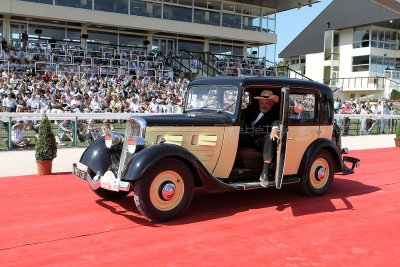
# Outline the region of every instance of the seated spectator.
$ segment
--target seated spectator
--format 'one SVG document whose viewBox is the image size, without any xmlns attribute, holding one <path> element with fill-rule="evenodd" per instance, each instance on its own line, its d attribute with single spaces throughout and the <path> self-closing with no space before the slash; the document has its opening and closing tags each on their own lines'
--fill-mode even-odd
<svg viewBox="0 0 400 267">
<path fill-rule="evenodd" d="M 129 106 L 128 102 L 127 102 L 126 98 L 122 98 L 121 101 L 121 106 L 119 112 L 124 113 L 124 112 L 128 112 Z"/>
<path fill-rule="evenodd" d="M 58 100 L 56 95 L 53 95 L 49 103 L 49 108 L 51 113 L 61 113 L 63 112 L 62 107 L 62 105 L 59 99 Z"/>
<path fill-rule="evenodd" d="M 86 137 L 87 127 L 81 120 L 78 120 L 77 123 L 76 127 L 76 131 L 77 137 L 80 142 L 82 142 L 86 141 Z"/>
<path fill-rule="evenodd" d="M 49 109 L 49 103 L 47 99 L 46 100 L 45 95 L 41 95 L 40 97 L 39 104 L 39 109 L 41 113 L 47 112 Z"/>
<path fill-rule="evenodd" d="M 101 111 L 102 103 L 102 102 L 99 98 L 97 94 L 95 94 L 92 99 L 90 103 L 90 107 L 91 111 L 96 112 L 96 113 Z"/>
<path fill-rule="evenodd" d="M 102 135 L 104 136 L 106 132 L 109 132 L 114 130 L 113 126 L 110 124 L 109 120 L 105 119 L 104 121 L 103 119 L 103 125 L 101 127 Z"/>
<path fill-rule="evenodd" d="M 81 107 L 82 103 L 81 96 L 78 92 L 77 94 L 75 94 L 73 99 L 72 99 L 70 103 L 71 111 L 75 113 L 80 113 L 81 111 Z"/>
<path fill-rule="evenodd" d="M 17 123 L 12 126 L 11 131 L 11 137 L 12 145 L 19 148 L 26 148 L 29 143 L 30 143 L 31 139 L 26 137 L 25 136 L 25 130 L 27 130 L 31 128 L 31 123 L 26 123 L 22 120 L 18 120 Z"/>
<path fill-rule="evenodd" d="M 156 97 L 153 97 L 149 105 L 148 110 L 149 112 L 154 113 L 158 113 L 159 111 L 159 104 L 155 101 L 157 100 Z"/>
<path fill-rule="evenodd" d="M 142 112 L 140 105 L 138 103 L 138 99 L 133 97 L 132 97 L 129 102 L 128 112 L 138 113 Z"/>
<path fill-rule="evenodd" d="M 144 113 L 148 113 L 149 107 L 148 101 L 146 99 L 142 99 L 141 105 L 140 108 Z"/>
<path fill-rule="evenodd" d="M 61 98 L 60 102 L 61 104 L 61 108 L 63 112 L 70 112 L 71 109 L 70 104 L 67 99 L 65 95 L 62 95 Z"/>
<path fill-rule="evenodd" d="M 119 101 L 117 94 L 116 96 L 115 93 L 112 97 L 112 99 L 108 108 L 107 111 L 110 112 L 116 113 L 120 111 L 121 105 L 120 99 Z"/>
<path fill-rule="evenodd" d="M 63 122 L 59 123 L 58 131 L 58 135 L 56 136 L 56 140 L 59 145 L 62 145 L 63 140 L 64 141 L 68 141 L 73 142 L 73 125 L 70 120 L 64 120 Z"/>
<path fill-rule="evenodd" d="M 18 93 L 16 97 L 17 97 L 16 100 L 17 103 L 16 112 L 23 112 L 27 111 L 27 104 L 21 93 Z"/>
<path fill-rule="evenodd" d="M 100 132 L 97 126 L 96 125 L 94 120 L 88 120 L 88 124 L 85 138 L 86 141 L 92 142 L 96 140 L 100 137 Z"/>
<path fill-rule="evenodd" d="M 17 105 L 17 101 L 13 98 L 12 93 L 10 90 L 8 93 L 7 91 L 7 97 L 2 100 L 3 113 L 4 112 L 15 112 L 16 110 Z"/>
<path fill-rule="evenodd" d="M 81 107 L 82 111 L 86 113 L 90 113 L 91 111 L 90 107 L 90 103 L 91 103 L 89 98 L 87 98 L 83 100 Z"/>
<path fill-rule="evenodd" d="M 37 112 L 39 109 L 39 100 L 36 96 L 36 93 L 32 93 L 30 98 L 27 101 L 27 107 L 29 112 Z"/>
</svg>

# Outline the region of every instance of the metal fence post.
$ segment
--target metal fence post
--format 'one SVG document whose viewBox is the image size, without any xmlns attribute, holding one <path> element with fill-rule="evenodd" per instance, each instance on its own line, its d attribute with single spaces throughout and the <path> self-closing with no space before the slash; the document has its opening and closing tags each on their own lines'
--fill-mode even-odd
<svg viewBox="0 0 400 267">
<path fill-rule="evenodd" d="M 11 151 L 12 149 L 12 139 L 11 141 L 12 135 L 12 130 L 11 132 L 12 126 L 12 118 L 10 115 L 8 125 L 8 150 Z"/>
<path fill-rule="evenodd" d="M 77 117 L 74 117 L 73 126 L 73 143 L 74 147 L 77 147 Z"/>
</svg>

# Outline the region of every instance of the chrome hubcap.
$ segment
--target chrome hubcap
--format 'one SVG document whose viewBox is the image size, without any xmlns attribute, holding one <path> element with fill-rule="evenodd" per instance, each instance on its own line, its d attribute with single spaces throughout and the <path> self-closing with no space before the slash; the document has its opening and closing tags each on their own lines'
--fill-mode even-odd
<svg viewBox="0 0 400 267">
<path fill-rule="evenodd" d="M 185 193 L 183 180 L 179 173 L 169 170 L 167 170 L 160 173 L 155 177 L 150 186 L 150 200 L 153 205 L 157 209 L 161 211 L 168 211 L 173 209 L 177 207 L 181 202 Z"/>
<path fill-rule="evenodd" d="M 317 171 L 316 179 L 319 181 L 323 180 L 325 178 L 325 174 L 326 170 L 321 166 L 320 166 Z"/>
<path fill-rule="evenodd" d="M 317 189 L 322 188 L 324 187 L 330 178 L 330 176 L 329 178 L 330 172 L 329 163 L 323 158 L 319 158 L 314 161 L 314 162 L 311 167 L 310 173 L 309 174 L 309 178 L 311 183 L 313 187 Z"/>
<path fill-rule="evenodd" d="M 174 197 L 176 189 L 176 187 L 173 183 L 167 182 L 169 183 L 164 184 L 161 189 L 161 197 L 162 199 L 167 201 L 172 199 Z"/>
</svg>

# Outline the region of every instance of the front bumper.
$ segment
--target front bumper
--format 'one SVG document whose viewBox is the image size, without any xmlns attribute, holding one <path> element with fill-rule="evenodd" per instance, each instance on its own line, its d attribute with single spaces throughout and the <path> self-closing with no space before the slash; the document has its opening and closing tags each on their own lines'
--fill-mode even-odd
<svg viewBox="0 0 400 267">
<path fill-rule="evenodd" d="M 72 174 L 81 179 L 87 181 L 92 190 L 96 190 L 100 188 L 101 188 L 112 191 L 130 191 L 130 186 L 131 186 L 130 182 L 128 182 L 122 181 L 116 178 L 114 174 L 110 171 L 108 171 L 102 176 L 101 177 L 99 173 L 93 177 L 92 177 L 85 171 L 78 168 L 76 163 L 74 163 L 72 167 Z"/>
</svg>

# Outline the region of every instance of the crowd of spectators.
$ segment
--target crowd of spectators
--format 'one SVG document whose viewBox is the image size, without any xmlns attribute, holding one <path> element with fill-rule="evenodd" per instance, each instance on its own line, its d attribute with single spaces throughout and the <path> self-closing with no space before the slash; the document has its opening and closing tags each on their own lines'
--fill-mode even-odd
<svg viewBox="0 0 400 267">
<path fill-rule="evenodd" d="M 72 112 L 76 113 L 85 112 L 110 112 L 114 113 L 123 112 L 146 113 L 174 112 L 180 109 L 189 80 L 182 78 L 177 79 L 161 77 L 143 77 L 126 75 L 122 76 L 107 77 L 83 74 L 80 78 L 76 75 L 60 75 L 56 76 L 47 71 L 44 75 L 33 75 L 28 71 L 23 73 L 17 72 L 9 73 L 5 70 L 2 70 L 0 81 L 0 89 L 1 111 L 6 112 L 44 112 L 59 113 Z"/>
<path fill-rule="evenodd" d="M 92 112 L 97 113 L 105 112 L 118 113 L 122 112 L 137 113 L 145 113 L 180 112 L 184 95 L 189 81 L 183 78 L 166 78 L 130 76 L 129 75 L 112 77 L 83 74 L 81 78 L 75 75 L 60 75 L 56 76 L 47 71 L 44 75 L 33 75 L 30 71 L 9 73 L 3 68 L 0 79 L 0 111 L 5 112 L 70 113 Z M 93 141 L 105 132 L 107 128 L 112 127 L 108 120 L 104 120 L 101 128 L 97 130 L 94 121 L 83 123 L 79 121 L 76 132 L 79 141 Z M 25 130 L 34 129 L 35 124 L 18 121 L 12 128 L 12 143 L 14 147 L 24 148 L 32 141 L 25 137 Z M 61 145 L 66 141 L 73 142 L 73 127 L 71 121 L 60 121 L 58 125 L 57 143 Z"/>
<path fill-rule="evenodd" d="M 139 69 L 146 70 L 154 67 L 157 62 L 169 61 L 162 54 L 152 55 L 148 58 L 140 53 L 121 53 L 120 58 L 106 57 L 106 53 L 92 52 L 83 54 L 81 49 L 71 49 L 66 55 L 53 44 L 46 46 L 37 45 L 31 48 L 17 49 L 11 47 L 3 40 L 0 52 L 0 112 L 71 113 L 92 112 L 97 113 L 108 112 L 117 113 L 121 112 L 138 113 L 145 113 L 180 112 L 183 99 L 189 80 L 177 75 L 153 75 L 139 75 Z M 23 149 L 29 145 L 31 138 L 25 137 L 25 130 L 32 130 L 37 132 L 37 121 L 18 121 L 11 128 L 11 142 L 14 147 Z M 109 121 L 104 120 L 101 129 L 97 129 L 94 121 L 84 123 L 80 121 L 77 126 L 76 136 L 79 141 L 94 141 L 108 128 L 112 127 Z M 58 121 L 57 142 L 61 145 L 68 141 L 73 142 L 74 135 L 71 121 Z M 100 75 L 98 71 L 103 66 L 115 65 L 121 67 L 128 62 L 135 63 L 134 72 L 127 72 L 123 75 L 107 74 Z M 52 69 L 43 69 L 39 67 L 53 64 L 52 62 L 60 63 L 61 68 L 57 72 Z M 85 72 L 76 72 L 77 68 L 71 68 L 71 66 L 86 66 L 80 69 Z M 74 59 L 75 64 L 61 65 Z M 137 60 L 130 61 L 134 55 Z M 3 122 L 0 127 L 4 126 L 7 122 Z M 98 72 L 91 72 L 94 68 Z M 87 61 L 92 61 L 90 66 Z"/>
<path fill-rule="evenodd" d="M 390 133 L 395 133 L 396 119 L 389 119 L 381 118 L 377 120 L 368 117 L 368 115 L 396 115 L 400 114 L 400 112 L 393 102 L 388 100 L 379 100 L 372 102 L 367 100 L 365 101 L 358 99 L 354 101 L 351 99 L 348 101 L 342 101 L 337 97 L 334 102 L 334 107 L 335 113 L 340 114 L 355 114 L 366 115 L 361 121 L 360 129 L 361 133 L 371 133 L 371 132 L 375 125 L 378 125 L 379 133 L 383 134 L 387 125 Z M 349 134 L 350 119 L 349 117 L 344 117 L 343 122 L 344 135 Z"/>
</svg>

